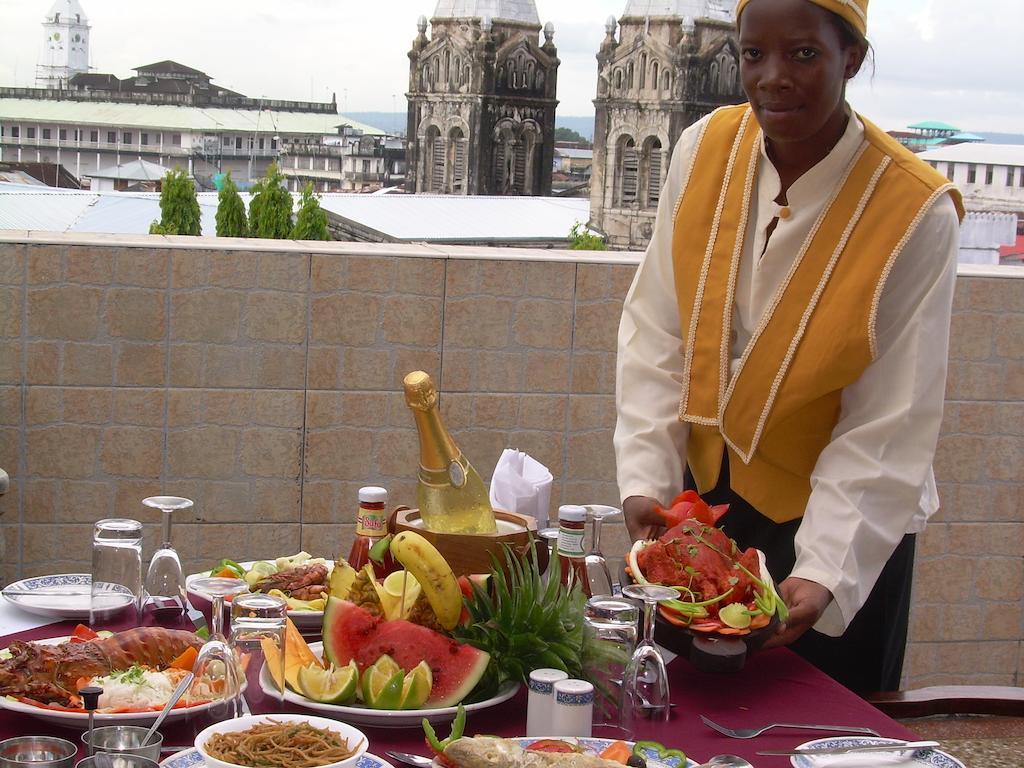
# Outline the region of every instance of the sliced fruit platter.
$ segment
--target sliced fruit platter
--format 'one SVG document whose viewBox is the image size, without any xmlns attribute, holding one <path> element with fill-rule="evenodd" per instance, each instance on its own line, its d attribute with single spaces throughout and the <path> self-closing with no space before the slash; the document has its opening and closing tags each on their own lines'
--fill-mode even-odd
<svg viewBox="0 0 1024 768">
<path fill-rule="evenodd" d="M 542 587 L 535 560 L 519 561 L 509 553 L 504 568 L 496 567 L 492 574 L 456 578 L 447 562 L 432 544 L 416 532 L 403 531 L 389 543 L 392 556 L 403 568 L 380 580 L 370 564 L 356 571 L 343 561 L 336 562 L 333 573 L 341 575 L 327 600 L 322 627 L 323 643 L 308 644 L 290 623 L 283 668 L 274 646 L 264 647 L 268 662 L 261 671 L 260 684 L 267 691 L 284 689 L 286 701 L 330 713 L 357 724 L 400 727 L 418 726 L 424 717 L 433 723 L 453 719 L 459 704 L 470 710 L 493 706 L 513 696 L 529 670 L 540 663 L 580 675 L 583 597 L 578 587 L 569 590 L 555 580 Z"/>
<path fill-rule="evenodd" d="M 671 624 L 703 633 L 730 636 L 743 636 L 768 626 L 774 619 L 785 620 L 787 612 L 785 604 L 778 595 L 761 553 L 753 547 L 743 551 L 716 525 L 729 506 L 710 507 L 693 491 L 685 491 L 674 499 L 670 508 L 657 510 L 669 529 L 657 540 L 642 540 L 635 542 L 627 557 L 626 572 L 633 580 L 641 584 L 651 583 L 674 587 L 681 592 L 681 599 L 664 601 L 657 606 L 661 617 Z"/>
</svg>

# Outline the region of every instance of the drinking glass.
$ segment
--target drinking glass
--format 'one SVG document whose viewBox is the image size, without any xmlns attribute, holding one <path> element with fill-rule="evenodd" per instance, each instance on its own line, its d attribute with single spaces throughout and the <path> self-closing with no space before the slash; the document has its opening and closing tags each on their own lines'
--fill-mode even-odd
<svg viewBox="0 0 1024 768">
<path fill-rule="evenodd" d="M 629 730 L 636 731 L 636 723 L 641 720 L 668 721 L 670 713 L 670 693 L 665 662 L 653 641 L 654 627 L 654 607 L 660 601 L 679 598 L 679 591 L 671 587 L 650 584 L 646 585 L 629 585 L 623 588 L 622 593 L 627 598 L 643 601 L 643 638 L 635 649 L 623 675 L 623 718 L 629 725 Z"/>
<path fill-rule="evenodd" d="M 248 591 L 250 585 L 244 580 L 239 578 L 217 577 L 205 577 L 193 580 L 192 587 L 194 591 L 208 595 L 211 600 L 211 638 L 224 640 L 225 636 L 223 631 L 224 621 L 224 606 L 226 597 L 240 594 Z"/>
<path fill-rule="evenodd" d="M 180 615 L 186 610 L 188 606 L 185 588 L 185 578 L 179 557 L 171 542 L 171 526 L 172 512 L 192 508 L 193 502 L 186 498 L 170 496 L 155 496 L 143 499 L 143 505 L 160 510 L 162 515 L 162 544 L 152 557 L 146 578 L 145 587 L 147 595 L 147 602 L 159 610 L 172 610 Z"/>
<path fill-rule="evenodd" d="M 217 721 L 234 719 L 242 714 L 241 703 L 241 692 L 242 680 L 237 659 L 231 647 L 222 637 L 212 637 L 200 649 L 193 667 L 195 678 L 190 692 L 186 697 L 199 688 L 216 691 L 220 694 L 208 711 L 208 716 Z"/>
<path fill-rule="evenodd" d="M 90 612 L 89 624 L 94 626 L 129 608 L 135 608 L 137 618 L 142 609 L 143 595 L 142 570 L 142 524 L 136 520 L 120 518 L 99 519 L 93 530 Z"/>
<path fill-rule="evenodd" d="M 605 557 L 600 548 L 602 521 L 621 514 L 621 510 L 612 506 L 592 504 L 594 505 L 584 505 L 592 522 L 592 542 L 590 550 L 585 557 L 585 565 L 592 595 L 613 595 L 614 586 L 609 568 Z"/>
<path fill-rule="evenodd" d="M 557 527 L 540 528 L 537 532 L 538 537 L 545 541 L 548 549 L 548 563 L 542 578 L 547 584 L 548 576 L 551 572 L 553 563 L 558 562 L 557 543 L 560 528 Z"/>
<path fill-rule="evenodd" d="M 635 604 L 629 601 L 599 594 L 589 599 L 584 610 L 584 635 L 582 661 L 584 678 L 594 685 L 593 735 L 602 738 L 630 740 L 634 735 L 625 729 L 622 717 L 623 707 L 622 682 L 626 667 L 636 646 L 639 613 Z"/>
<path fill-rule="evenodd" d="M 275 679 L 284 681 L 287 608 L 287 602 L 280 597 L 259 593 L 250 593 L 236 596 L 232 601 L 230 645 L 247 681 L 244 697 L 253 708 L 282 710 L 284 702 L 284 685 L 278 687 L 276 695 L 265 694 L 259 680 L 263 665 L 277 664 L 277 670 L 268 670 Z M 275 648 L 275 652 L 268 652 L 267 644 Z"/>
</svg>

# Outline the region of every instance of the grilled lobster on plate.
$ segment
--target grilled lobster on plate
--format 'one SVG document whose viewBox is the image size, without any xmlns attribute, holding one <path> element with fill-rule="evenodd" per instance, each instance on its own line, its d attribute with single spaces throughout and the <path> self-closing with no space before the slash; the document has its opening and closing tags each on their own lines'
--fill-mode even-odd
<svg viewBox="0 0 1024 768">
<path fill-rule="evenodd" d="M 203 641 L 192 632 L 155 627 L 142 627 L 121 632 L 109 637 L 95 638 L 84 642 L 71 640 L 55 645 L 15 641 L 8 648 L 12 658 L 0 660 L 0 696 L 24 697 L 43 704 L 69 704 L 78 692 L 78 679 L 105 675 L 140 665 L 160 669 L 167 666 L 189 647 L 199 648 Z"/>
</svg>

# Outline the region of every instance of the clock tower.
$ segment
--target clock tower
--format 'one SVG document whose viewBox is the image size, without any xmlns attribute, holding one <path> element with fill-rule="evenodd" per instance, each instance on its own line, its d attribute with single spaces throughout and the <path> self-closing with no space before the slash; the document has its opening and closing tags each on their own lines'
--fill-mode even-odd
<svg viewBox="0 0 1024 768">
<path fill-rule="evenodd" d="M 44 43 L 41 61 L 37 69 L 37 86 L 54 89 L 66 88 L 69 82 L 76 74 L 89 72 L 89 54 L 88 50 L 90 27 L 86 16 L 78 0 L 56 0 L 44 20 Z"/>
</svg>

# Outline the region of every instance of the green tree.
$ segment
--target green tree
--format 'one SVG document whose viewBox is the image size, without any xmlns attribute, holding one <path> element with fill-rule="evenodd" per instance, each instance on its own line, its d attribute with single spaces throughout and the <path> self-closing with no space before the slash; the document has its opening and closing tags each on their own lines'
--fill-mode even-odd
<svg viewBox="0 0 1024 768">
<path fill-rule="evenodd" d="M 589 147 L 592 144 L 585 137 L 572 129 L 565 127 L 556 127 L 554 134 L 555 141 L 580 143 Z"/>
<path fill-rule="evenodd" d="M 218 194 L 218 206 L 216 216 L 216 234 L 220 237 L 248 237 L 249 233 L 245 207 L 236 185 L 233 181 L 229 171 Z"/>
<path fill-rule="evenodd" d="M 191 180 L 180 167 L 166 173 L 162 183 L 160 201 L 161 219 L 151 223 L 150 234 L 181 235 L 199 236 L 201 232 L 200 210 L 197 199 L 195 188 Z"/>
<path fill-rule="evenodd" d="M 249 232 L 251 237 L 274 239 L 289 239 L 292 228 L 292 197 L 284 185 L 284 178 L 275 162 L 270 164 L 264 177 L 260 179 L 253 185 L 249 208 Z"/>
<path fill-rule="evenodd" d="M 569 234 L 569 249 L 574 250 L 581 250 L 604 251 L 607 247 L 602 237 L 585 229 L 583 224 L 577 221 L 573 226 Z"/>
<path fill-rule="evenodd" d="M 312 184 L 307 182 L 303 190 L 295 223 L 291 236 L 293 240 L 330 240 L 327 223 L 327 215 L 318 203 L 318 197 L 314 195 Z"/>
</svg>

